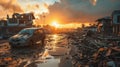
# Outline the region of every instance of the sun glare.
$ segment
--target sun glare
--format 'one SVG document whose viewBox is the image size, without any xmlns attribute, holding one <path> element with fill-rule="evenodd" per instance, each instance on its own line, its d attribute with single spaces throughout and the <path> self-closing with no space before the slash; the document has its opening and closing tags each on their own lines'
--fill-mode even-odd
<svg viewBox="0 0 120 67">
<path fill-rule="evenodd" d="M 55 21 L 54 22 L 53 21 L 51 25 L 57 28 L 61 25 L 57 24 L 59 23 Z"/>
</svg>

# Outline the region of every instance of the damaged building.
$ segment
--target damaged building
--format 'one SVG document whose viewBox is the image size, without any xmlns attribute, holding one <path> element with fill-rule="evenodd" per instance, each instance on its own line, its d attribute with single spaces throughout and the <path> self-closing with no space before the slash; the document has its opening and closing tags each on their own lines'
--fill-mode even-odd
<svg viewBox="0 0 120 67">
<path fill-rule="evenodd" d="M 120 10 L 117 10 L 113 11 L 111 16 L 107 17 L 100 18 L 96 20 L 97 24 L 98 28 L 97 26 L 98 32 L 102 32 L 101 33 L 109 35 L 109 34 L 112 35 L 110 34 L 116 35 L 120 35 Z"/>
<path fill-rule="evenodd" d="M 28 27 L 32 27 L 33 21 L 35 18 L 33 14 L 34 13 L 25 13 L 21 14 L 17 13 L 14 13 L 10 19 L 9 15 L 7 15 L 7 20 L 0 20 L 0 37 L 2 38 L 6 38 L 17 33 L 22 29 Z"/>
<path fill-rule="evenodd" d="M 106 17 L 102 18 L 95 20 L 99 23 L 97 23 L 97 31 L 104 34 L 109 35 L 107 34 L 112 33 L 112 28 L 111 19 L 112 21 L 111 17 Z"/>
</svg>

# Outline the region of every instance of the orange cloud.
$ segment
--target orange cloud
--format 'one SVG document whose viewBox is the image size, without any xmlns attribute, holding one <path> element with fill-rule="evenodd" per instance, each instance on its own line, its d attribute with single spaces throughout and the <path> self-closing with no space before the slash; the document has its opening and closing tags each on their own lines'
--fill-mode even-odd
<svg viewBox="0 0 120 67">
<path fill-rule="evenodd" d="M 7 10 L 11 10 L 19 12 L 22 12 L 23 11 L 19 5 L 18 4 L 16 0 L 1 0 L 0 5 L 2 9 Z"/>
<path fill-rule="evenodd" d="M 23 11 L 20 6 L 17 2 L 16 0 L 1 0 L 0 3 L 0 12 L 1 10 L 0 15 L 1 15 L 0 18 L 4 16 L 6 16 L 6 14 L 10 14 L 14 12 L 23 12 Z"/>
<path fill-rule="evenodd" d="M 49 1 L 51 0 L 44 0 L 46 1 L 42 0 L 0 0 L 0 9 L 1 13 L 0 14 L 2 14 L 0 17 L 6 16 L 6 14 L 11 14 L 15 12 L 19 12 L 19 13 L 23 12 L 27 13 L 25 12 L 32 12 L 37 15 L 40 15 L 44 13 L 49 13 L 48 7 L 51 5 L 52 5 L 56 2 L 59 2 L 59 0 Z"/>
</svg>

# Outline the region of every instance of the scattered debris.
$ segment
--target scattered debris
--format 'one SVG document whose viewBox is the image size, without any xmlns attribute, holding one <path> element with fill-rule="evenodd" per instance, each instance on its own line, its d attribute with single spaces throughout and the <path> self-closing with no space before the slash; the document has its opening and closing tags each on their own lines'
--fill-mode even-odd
<svg viewBox="0 0 120 67">
<path fill-rule="evenodd" d="M 69 38 L 68 36 L 69 42 L 69 46 L 71 49 L 67 55 L 69 55 L 70 61 L 71 59 L 72 65 L 74 67 L 86 67 L 86 66 L 90 67 L 91 64 L 93 67 L 97 67 L 100 66 L 101 62 L 105 61 L 106 59 L 103 60 L 102 58 L 104 58 L 105 56 L 108 57 L 106 56 L 107 50 L 105 49 L 110 49 L 108 48 L 112 46 L 108 45 L 112 43 L 110 42 L 114 42 L 113 41 L 118 43 L 120 39 L 120 37 L 116 36 L 118 37 L 112 36 L 107 35 L 109 36 L 105 35 L 104 37 L 102 34 L 99 34 L 90 30 L 85 31 L 83 30 L 79 31 L 77 31 L 69 34 Z M 101 58 L 97 58 L 97 59 L 96 61 L 95 57 L 101 57 Z M 106 67 L 106 66 L 102 64 L 102 65 Z M 118 52 L 119 53 L 120 55 L 120 52 Z M 116 57 L 115 55 L 114 57 Z M 97 54 L 99 55 L 96 55 Z M 98 61 L 99 60 L 101 61 Z"/>
</svg>

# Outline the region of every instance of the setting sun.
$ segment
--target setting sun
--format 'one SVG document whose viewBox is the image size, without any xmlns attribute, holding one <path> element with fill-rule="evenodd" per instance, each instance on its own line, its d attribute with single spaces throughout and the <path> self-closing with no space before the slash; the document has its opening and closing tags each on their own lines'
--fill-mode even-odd
<svg viewBox="0 0 120 67">
<path fill-rule="evenodd" d="M 61 25 L 57 24 L 59 23 L 55 21 L 54 22 L 53 21 L 51 25 L 57 28 Z"/>
</svg>

